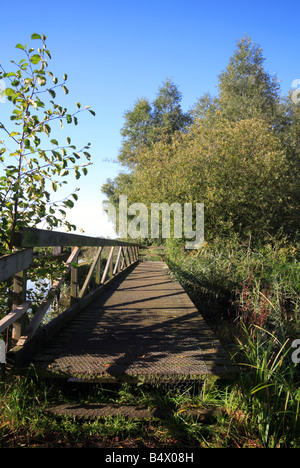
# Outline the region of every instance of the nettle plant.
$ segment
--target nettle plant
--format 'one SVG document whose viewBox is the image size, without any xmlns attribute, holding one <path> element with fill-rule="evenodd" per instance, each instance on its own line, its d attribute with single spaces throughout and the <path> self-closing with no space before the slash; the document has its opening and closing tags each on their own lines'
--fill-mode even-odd
<svg viewBox="0 0 300 468">
<path fill-rule="evenodd" d="M 57 93 L 62 90 L 65 95 L 69 92 L 66 86 L 67 77 L 65 73 L 61 82 L 48 68 L 48 62 L 52 57 L 46 45 L 46 35 L 33 34 L 30 39 L 39 41 L 40 48 L 35 49 L 26 45 L 17 44 L 16 48 L 24 52 L 24 57 L 17 63 L 11 60 L 14 70 L 6 71 L 0 63 L 0 80 L 6 84 L 1 96 L 13 106 L 7 124 L 0 119 L 0 155 L 0 249 L 2 254 L 12 249 L 12 237 L 15 231 L 24 226 L 41 227 L 51 229 L 64 225 L 69 231 L 77 228 L 66 220 L 66 209 L 74 207 L 74 203 L 78 198 L 76 189 L 58 202 L 50 198 L 63 184 L 67 184 L 66 178 L 73 173 L 76 179 L 86 174 L 91 157 L 89 151 L 90 143 L 79 150 L 72 144 L 70 136 L 66 138 L 66 144 L 61 146 L 51 130 L 58 124 L 58 129 L 66 124 L 78 125 L 78 113 L 87 110 L 93 115 L 96 113 L 87 106 L 81 109 L 81 104 L 77 102 L 75 111 L 72 113 L 66 108 L 56 102 Z"/>
</svg>

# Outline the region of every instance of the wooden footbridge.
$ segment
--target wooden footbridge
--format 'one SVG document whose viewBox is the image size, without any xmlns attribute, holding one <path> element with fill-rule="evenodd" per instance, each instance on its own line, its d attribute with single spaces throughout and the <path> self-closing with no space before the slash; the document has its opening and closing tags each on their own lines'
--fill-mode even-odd
<svg viewBox="0 0 300 468">
<path fill-rule="evenodd" d="M 180 284 L 171 278 L 167 265 L 162 259 L 163 250 L 159 250 L 159 261 L 141 261 L 142 256 L 139 244 L 28 228 L 24 228 L 14 239 L 14 244 L 18 249 L 12 254 L 0 257 L 0 281 L 14 282 L 12 311 L 7 313 L 0 321 L 0 333 L 7 336 L 7 360 L 15 366 L 23 368 L 32 363 L 38 375 L 65 378 L 72 381 L 105 382 L 126 381 L 133 382 L 159 382 L 203 379 L 209 377 L 229 377 L 235 370 L 233 363 Z M 52 281 L 51 289 L 38 307 L 29 300 L 26 280 L 32 268 L 37 268 L 46 257 L 60 266 L 61 276 Z M 56 304 L 60 295 L 65 307 L 51 321 L 47 319 L 51 305 Z M 81 257 L 85 246 L 93 256 L 88 265 Z M 68 298 L 62 296 L 64 280 L 67 284 Z"/>
</svg>

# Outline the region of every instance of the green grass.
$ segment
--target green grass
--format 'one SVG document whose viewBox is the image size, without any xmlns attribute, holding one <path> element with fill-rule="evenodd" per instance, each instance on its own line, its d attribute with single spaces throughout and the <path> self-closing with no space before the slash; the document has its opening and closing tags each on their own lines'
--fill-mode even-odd
<svg viewBox="0 0 300 468">
<path fill-rule="evenodd" d="M 239 426 L 243 418 L 239 415 L 232 418 L 235 408 L 227 388 L 206 391 L 202 394 L 186 394 L 162 391 L 154 388 L 134 387 L 124 384 L 120 386 L 108 387 L 101 386 L 90 388 L 71 387 L 63 389 L 54 385 L 46 386 L 44 382 L 30 378 L 12 378 L 1 390 L 0 425 L 0 447 L 95 447 L 202 447 L 235 446 L 240 443 L 256 446 L 260 443 L 254 433 L 249 437 Z M 128 419 L 122 416 L 91 420 L 77 420 L 73 418 L 57 417 L 44 411 L 53 400 L 63 402 L 95 402 L 122 404 L 135 404 L 144 405 L 149 408 L 158 408 L 166 410 L 166 416 L 161 419 L 137 420 Z M 239 436 L 227 434 L 229 426 L 237 427 L 236 432 Z M 200 410 L 199 416 L 193 417 L 189 414 L 189 410 Z"/>
<path fill-rule="evenodd" d="M 247 416 L 243 426 L 252 432 L 251 427 L 256 428 L 260 443 L 265 447 L 282 447 L 299 446 L 300 431 L 299 420 L 299 404 L 300 400 L 299 381 L 299 368 L 291 359 L 293 340 L 300 337 L 300 275 L 299 250 L 285 239 L 269 239 L 263 244 L 252 246 L 250 242 L 242 243 L 234 238 L 223 240 L 217 239 L 204 245 L 200 250 L 184 254 L 177 243 L 170 242 L 168 246 L 168 261 L 174 277 L 182 283 L 202 312 L 223 344 L 230 350 L 235 352 L 235 359 L 243 366 L 235 397 L 237 412 L 243 407 Z M 230 394 L 234 395 L 234 389 L 230 387 Z M 234 429 L 231 425 L 229 433 Z"/>
<path fill-rule="evenodd" d="M 131 448 L 145 447 L 152 448 L 167 447 L 171 448 L 184 447 L 194 448 L 203 447 L 215 448 L 248 447 L 299 447 L 299 389 L 294 387 L 293 376 L 287 370 L 281 374 L 279 355 L 273 355 L 272 363 L 268 358 L 269 349 L 260 352 L 258 357 L 252 343 L 242 346 L 243 353 L 252 359 L 243 363 L 250 368 L 233 383 L 218 381 L 213 387 L 203 388 L 201 392 L 194 391 L 176 392 L 142 385 L 138 387 L 127 384 L 106 386 L 100 385 L 70 384 L 60 385 L 56 382 L 45 382 L 33 377 L 9 376 L 7 383 L 0 386 L 0 447 L 118 447 Z M 54 403 L 88 403 L 96 402 L 105 404 L 136 405 L 163 410 L 164 417 L 141 420 L 133 420 L 123 416 L 100 418 L 92 420 L 76 419 L 72 417 L 59 417 L 45 411 L 48 405 Z"/>
<path fill-rule="evenodd" d="M 253 247 L 250 243 L 243 244 L 232 238 L 225 242 L 218 240 L 206 245 L 198 251 L 183 253 L 178 244 L 172 243 L 167 248 L 169 264 L 173 274 L 183 285 L 198 306 L 224 346 L 228 348 L 241 368 L 241 374 L 232 382 L 217 380 L 214 386 L 205 387 L 200 391 L 187 391 L 173 392 L 144 385 L 134 386 L 127 384 L 108 386 L 62 385 L 42 381 L 35 377 L 21 377 L 8 375 L 6 384 L 0 384 L 0 447 L 121 447 L 128 448 L 149 447 L 190 447 L 226 448 L 237 447 L 300 448 L 300 413 L 299 367 L 291 361 L 292 341 L 299 338 L 299 286 L 300 282 L 299 255 L 297 249 L 285 240 L 270 240 L 263 245 Z M 100 402 L 104 404 L 137 405 L 165 410 L 164 417 L 145 420 L 132 420 L 122 416 L 91 420 L 82 420 L 55 416 L 45 411 L 46 407 L 54 401 L 64 403 Z"/>
</svg>

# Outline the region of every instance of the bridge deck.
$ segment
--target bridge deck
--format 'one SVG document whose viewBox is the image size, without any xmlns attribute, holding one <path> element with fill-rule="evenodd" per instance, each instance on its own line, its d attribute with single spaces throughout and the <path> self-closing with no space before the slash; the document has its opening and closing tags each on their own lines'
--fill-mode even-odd
<svg viewBox="0 0 300 468">
<path fill-rule="evenodd" d="M 82 311 L 47 344 L 34 355 L 32 359 L 36 368 L 48 372 L 52 375 L 59 375 L 71 378 L 105 382 L 125 379 L 130 381 L 160 379 L 174 380 L 187 378 L 196 379 L 209 375 L 221 376 L 230 374 L 233 368 L 231 361 L 197 309 L 178 282 L 173 281 L 167 273 L 167 265 L 163 262 L 145 262 L 139 264 L 122 280 L 116 280 L 116 288 L 107 290 Z"/>
</svg>

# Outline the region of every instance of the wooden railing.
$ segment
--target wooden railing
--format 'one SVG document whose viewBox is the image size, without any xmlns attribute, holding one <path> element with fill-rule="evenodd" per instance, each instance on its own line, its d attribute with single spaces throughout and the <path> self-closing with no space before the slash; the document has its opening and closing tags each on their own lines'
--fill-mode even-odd
<svg viewBox="0 0 300 468">
<path fill-rule="evenodd" d="M 132 266 L 138 261 L 139 245 L 114 239 L 108 239 L 29 228 L 24 228 L 13 237 L 14 246 L 19 249 L 13 253 L 0 257 L 0 282 L 6 281 L 13 277 L 12 309 L 0 321 L 0 334 L 12 326 L 11 338 L 18 347 L 22 346 L 29 342 L 35 334 L 54 300 L 57 296 L 63 283 L 68 279 L 70 288 L 70 301 L 69 308 L 62 314 L 65 316 L 81 309 L 102 291 L 111 280 Z M 66 254 L 61 254 L 62 248 L 72 248 L 64 264 L 64 274 L 54 280 L 48 293 L 41 302 L 30 321 L 24 321 L 25 314 L 30 310 L 32 305 L 27 296 L 27 273 L 34 263 L 34 259 L 38 257 L 38 251 L 44 247 L 52 247 L 53 251 L 49 258 L 58 258 L 60 253 L 62 258 L 66 258 Z M 82 249 L 87 247 L 95 247 L 95 253 L 88 272 L 81 286 L 79 283 L 79 272 L 81 268 L 79 257 Z M 90 292 L 89 286 L 93 277 L 93 287 Z M 109 250 L 108 254 L 103 255 L 104 249 Z"/>
<path fill-rule="evenodd" d="M 145 260 L 149 258 L 157 260 L 158 257 L 160 259 L 160 261 L 164 261 L 165 255 L 164 250 L 164 246 L 140 246 L 139 252 L 139 256 L 141 260 Z"/>
</svg>

